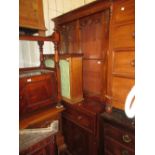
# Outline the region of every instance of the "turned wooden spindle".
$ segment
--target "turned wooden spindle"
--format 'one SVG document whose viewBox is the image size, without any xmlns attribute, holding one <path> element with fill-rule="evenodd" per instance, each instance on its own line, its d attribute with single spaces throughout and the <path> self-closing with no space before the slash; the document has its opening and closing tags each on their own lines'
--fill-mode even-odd
<svg viewBox="0 0 155 155">
<path fill-rule="evenodd" d="M 54 33 L 55 42 L 54 40 L 54 48 L 55 52 L 54 57 L 55 65 L 56 73 L 58 88 L 58 95 L 57 99 L 58 97 L 58 102 L 57 107 L 59 107 L 57 108 L 62 107 L 61 102 L 61 81 L 60 74 L 59 59 L 58 44 L 59 40 L 60 42 L 59 34 L 56 30 Z"/>
<path fill-rule="evenodd" d="M 43 69 L 44 67 L 44 62 L 43 49 L 44 41 L 38 41 L 39 48 L 40 54 L 40 68 Z"/>
</svg>

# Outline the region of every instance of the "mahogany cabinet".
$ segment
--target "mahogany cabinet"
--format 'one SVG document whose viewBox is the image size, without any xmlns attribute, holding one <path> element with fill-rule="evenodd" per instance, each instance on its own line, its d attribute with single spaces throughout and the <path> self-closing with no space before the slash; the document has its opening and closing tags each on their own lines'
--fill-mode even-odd
<svg viewBox="0 0 155 155">
<path fill-rule="evenodd" d="M 106 88 L 106 74 L 107 56 L 109 33 L 110 11 L 110 6 L 111 2 L 109 1 L 104 2 L 98 1 L 100 2 L 95 2 L 75 10 L 60 16 L 52 19 L 55 23 L 56 28 L 60 33 L 61 40 L 60 47 L 60 53 L 83 53 L 83 87 L 84 97 L 90 96 L 88 97 L 96 96 L 101 100 L 105 100 Z"/>
<path fill-rule="evenodd" d="M 96 101 L 88 100 L 84 100 L 86 101 L 80 102 L 77 104 L 68 104 L 70 103 L 63 102 L 66 109 L 63 113 L 62 116 L 62 125 L 63 133 L 65 138 L 65 142 L 70 153 L 74 155 L 96 155 L 98 154 L 99 146 L 99 114 L 104 111 L 104 105 Z"/>
<path fill-rule="evenodd" d="M 20 29 L 30 29 L 34 31 L 40 31 L 44 32 L 46 30 L 44 22 L 43 9 L 43 7 L 42 0 L 19 0 L 19 25 Z"/>
<path fill-rule="evenodd" d="M 125 115 L 125 113 L 121 110 L 116 109 L 114 108 L 112 112 L 113 113 L 107 113 L 105 112 L 101 114 L 100 121 L 100 137 L 101 135 L 100 142 L 100 154 L 109 155 L 134 155 L 135 153 L 135 125 L 134 127 L 135 120 L 133 119 L 128 119 Z"/>
<path fill-rule="evenodd" d="M 125 100 L 130 90 L 134 85 L 135 81 L 134 82 L 135 76 L 135 31 L 134 22 L 135 24 L 134 18 L 135 20 L 135 1 L 133 0 L 121 0 L 117 1 L 114 1 L 113 5 L 112 6 L 112 15 L 110 27 L 110 36 L 109 40 L 110 46 L 109 46 L 108 67 L 108 72 L 107 95 L 106 93 L 107 103 L 112 103 L 112 106 L 120 109 L 124 109 Z"/>
<path fill-rule="evenodd" d="M 23 142 L 23 146 L 21 147 L 24 147 L 20 150 L 19 154 L 22 155 L 29 155 L 27 154 L 36 155 L 56 155 L 56 149 L 55 145 L 54 134 L 53 136 L 51 135 L 44 138 L 40 138 L 40 141 L 39 138 L 35 138 L 39 136 L 36 134 L 34 138 L 33 136 L 33 143 L 32 141 L 30 142 L 29 143 L 31 143 L 31 145 L 27 144 L 25 144 Z M 29 139 L 32 140 L 32 137 L 28 136 L 27 137 L 23 137 L 28 141 L 25 143 L 28 143 L 29 140 Z M 39 140 L 35 140 L 35 144 L 34 142 L 34 139 L 37 139 Z M 44 137 L 43 135 L 42 137 Z"/>
<path fill-rule="evenodd" d="M 35 111 L 45 107 L 48 106 L 55 104 L 57 101 L 57 87 L 56 76 L 54 71 L 42 70 L 34 70 L 32 71 L 26 71 L 20 72 L 19 79 L 19 106 L 20 116 L 22 116 L 35 112 Z"/>
</svg>

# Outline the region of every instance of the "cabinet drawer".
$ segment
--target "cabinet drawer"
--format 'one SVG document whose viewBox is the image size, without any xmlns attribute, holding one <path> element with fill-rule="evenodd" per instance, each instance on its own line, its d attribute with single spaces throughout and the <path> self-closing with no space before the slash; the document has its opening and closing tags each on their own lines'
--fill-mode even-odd
<svg viewBox="0 0 155 155">
<path fill-rule="evenodd" d="M 104 125 L 105 129 L 104 127 L 104 135 L 109 137 L 115 140 L 116 141 L 117 141 L 122 144 L 133 149 L 134 149 L 135 145 L 135 139 L 133 134 L 120 128 L 113 126 L 110 125 L 106 123 Z"/>
<path fill-rule="evenodd" d="M 113 67 L 113 73 L 115 74 L 119 74 L 126 75 L 134 77 L 135 69 L 135 55 L 134 51 L 115 51 L 113 57 L 114 55 L 113 60 L 114 60 Z"/>
<path fill-rule="evenodd" d="M 105 150 L 106 150 L 112 154 L 113 155 L 135 155 L 134 150 L 128 148 L 123 145 L 122 146 L 119 142 L 118 144 L 117 141 L 115 141 L 108 137 L 105 137 L 105 142 L 104 140 L 105 144 L 104 142 L 105 146 Z"/>
<path fill-rule="evenodd" d="M 135 28 L 133 23 L 131 24 L 121 25 L 114 28 L 113 37 L 112 36 L 113 47 L 115 48 L 130 47 L 134 47 L 135 45 Z"/>
<path fill-rule="evenodd" d="M 64 114 L 63 116 L 68 118 L 68 119 L 72 121 L 81 127 L 82 127 L 91 133 L 95 133 L 95 118 L 92 117 L 87 115 L 82 112 L 72 110 L 68 110 L 68 109 L 62 114 Z"/>
<path fill-rule="evenodd" d="M 135 12 L 135 4 L 134 0 L 127 0 L 125 1 L 119 1 L 114 4 L 114 21 L 117 22 L 122 22 L 132 20 L 134 20 Z"/>
</svg>

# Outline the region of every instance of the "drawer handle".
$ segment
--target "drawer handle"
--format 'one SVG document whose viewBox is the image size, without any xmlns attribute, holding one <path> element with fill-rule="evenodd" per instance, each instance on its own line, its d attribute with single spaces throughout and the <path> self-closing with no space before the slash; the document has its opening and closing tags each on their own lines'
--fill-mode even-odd
<svg viewBox="0 0 155 155">
<path fill-rule="evenodd" d="M 78 118 L 76 119 L 81 120 L 82 118 L 82 116 L 78 116 Z"/>
<path fill-rule="evenodd" d="M 133 60 L 130 62 L 131 66 L 135 67 L 135 60 Z"/>
<path fill-rule="evenodd" d="M 123 8 L 122 6 L 120 10 L 122 11 L 126 10 L 125 9 L 124 5 Z"/>
<path fill-rule="evenodd" d="M 125 134 L 125 136 L 124 134 L 122 138 L 125 143 L 130 143 L 132 139 L 128 136 L 130 135 Z"/>
<path fill-rule="evenodd" d="M 101 61 L 97 61 L 97 64 L 101 64 Z"/>
<path fill-rule="evenodd" d="M 123 150 L 121 154 L 124 155 L 129 155 L 129 152 L 127 150 Z"/>
</svg>

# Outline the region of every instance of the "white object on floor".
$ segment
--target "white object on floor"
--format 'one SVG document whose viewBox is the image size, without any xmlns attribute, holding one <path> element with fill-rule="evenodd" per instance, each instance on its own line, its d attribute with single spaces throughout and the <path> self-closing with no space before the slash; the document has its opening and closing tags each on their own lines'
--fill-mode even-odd
<svg viewBox="0 0 155 155">
<path fill-rule="evenodd" d="M 21 134 L 37 133 L 48 133 L 49 132 L 54 134 L 54 133 L 58 132 L 59 128 L 59 122 L 60 121 L 56 120 L 52 122 L 49 127 L 45 128 L 41 128 L 29 129 L 22 129 L 18 132 Z"/>
<path fill-rule="evenodd" d="M 125 114 L 126 114 L 128 118 L 133 118 L 135 115 L 135 87 L 134 85 L 127 96 L 125 104 Z"/>
</svg>

